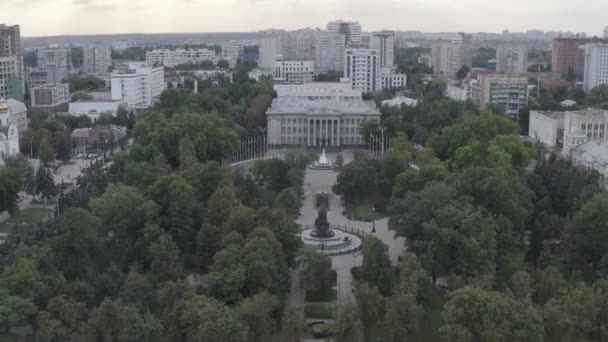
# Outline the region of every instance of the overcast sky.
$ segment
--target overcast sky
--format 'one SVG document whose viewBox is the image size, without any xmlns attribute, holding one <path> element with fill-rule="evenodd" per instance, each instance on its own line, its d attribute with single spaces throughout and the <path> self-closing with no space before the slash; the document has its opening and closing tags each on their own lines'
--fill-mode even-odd
<svg viewBox="0 0 608 342">
<path fill-rule="evenodd" d="M 571 0 L 0 0 L 0 23 L 20 24 L 23 36 L 70 34 L 141 33 L 176 32 L 220 32 L 253 31 L 268 28 L 278 28 L 291 29 L 307 27 L 324 27 L 329 20 L 342 19 L 359 21 L 365 31 L 382 29 L 415 30 L 430 32 L 451 31 L 482 32 L 499 32 L 506 28 L 512 31 L 522 31 L 530 29 L 541 29 L 547 31 L 562 31 L 585 32 L 592 35 L 599 35 L 604 26 L 608 26 L 608 0 L 583 0 L 579 2 Z"/>
</svg>

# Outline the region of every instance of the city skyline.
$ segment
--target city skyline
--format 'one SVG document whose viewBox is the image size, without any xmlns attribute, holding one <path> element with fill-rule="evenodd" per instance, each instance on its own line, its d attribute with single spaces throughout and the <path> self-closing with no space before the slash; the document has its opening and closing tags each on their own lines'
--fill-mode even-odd
<svg viewBox="0 0 608 342">
<path fill-rule="evenodd" d="M 426 32 L 502 32 L 503 28 L 515 32 L 530 30 L 586 32 L 589 36 L 600 35 L 608 21 L 603 14 L 608 12 L 608 1 L 591 0 L 583 6 L 572 7 L 572 1 L 558 0 L 541 0 L 534 2 L 523 0 L 514 0 L 506 8 L 504 3 L 475 0 L 464 0 L 456 4 L 449 0 L 378 0 L 373 2 L 358 0 L 240 0 L 211 1 L 207 0 L 156 0 L 153 8 L 142 0 L 7 0 L 0 16 L 0 22 L 21 25 L 23 37 L 92 34 L 220 32 L 250 32 L 268 28 L 291 29 L 310 27 L 324 28 L 328 21 L 338 19 L 359 21 L 367 32 L 381 29 L 404 30 L 414 30 Z M 584 18 L 584 20 L 565 20 L 565 18 Z M 112 20 L 98 20 L 111 15 Z"/>
</svg>

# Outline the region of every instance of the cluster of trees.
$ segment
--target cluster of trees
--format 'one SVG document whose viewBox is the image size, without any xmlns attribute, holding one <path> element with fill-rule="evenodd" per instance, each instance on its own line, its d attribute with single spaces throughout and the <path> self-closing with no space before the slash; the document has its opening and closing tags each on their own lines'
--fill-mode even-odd
<svg viewBox="0 0 608 342">
<path fill-rule="evenodd" d="M 195 70 L 199 69 L 206 70 L 215 70 L 216 68 L 225 69 L 229 69 L 230 67 L 229 62 L 223 59 L 222 59 L 217 62 L 217 64 L 210 60 L 204 60 L 199 63 L 181 64 L 171 69 L 174 70 Z"/>
<path fill-rule="evenodd" d="M 247 72 L 255 67 L 255 63 L 244 62 L 239 64 L 233 72 L 233 82 L 223 82 L 199 81 L 198 93 L 194 93 L 186 88 L 179 88 L 169 89 L 162 94 L 159 102 L 154 109 L 169 116 L 179 111 L 204 112 L 216 112 L 223 118 L 227 119 L 238 126 L 237 129 L 241 134 L 248 130 L 258 130 L 265 126 L 266 122 L 265 112 L 272 102 L 274 94 L 272 79 L 268 78 L 256 83 L 248 78 Z"/>
<path fill-rule="evenodd" d="M 77 74 L 70 74 L 65 81 L 69 84 L 69 88 L 71 92 L 86 91 L 93 91 L 105 88 L 107 84 L 103 80 L 89 74 L 79 73 Z"/>
<path fill-rule="evenodd" d="M 432 73 L 432 68 L 424 64 L 418 64 L 418 58 L 423 54 L 429 54 L 431 49 L 425 48 L 397 48 L 395 51 L 395 63 L 398 72 L 407 74 L 408 78 L 408 88 L 418 91 L 422 90 L 424 86 L 422 82 L 422 77 L 426 74 Z"/>
<path fill-rule="evenodd" d="M 43 164 L 47 165 L 55 160 L 68 161 L 71 157 L 71 127 L 65 124 L 62 120 L 55 118 L 49 118 L 45 115 L 36 115 L 35 119 L 30 121 L 30 127 L 20 135 L 20 150 L 24 153 L 40 159 Z M 80 124 L 88 124 L 90 121 L 79 119 Z"/>
<path fill-rule="evenodd" d="M 288 310 L 282 318 L 286 295 L 289 288 L 289 269 L 296 266 L 301 245 L 294 217 L 298 216 L 305 167 L 315 156 L 292 154 L 285 160 L 270 160 L 257 163 L 253 172 L 248 174 L 223 167 L 217 162 L 236 146 L 237 134 L 233 123 L 215 114 L 180 111 L 173 114 L 154 113 L 137 124 L 134 130 L 135 143 L 127 154 L 117 156 L 107 172 L 93 166 L 80 181 L 78 188 L 61 198 L 57 217 L 36 227 L 14 230 L 1 247 L 0 308 L 0 328 L 7 332 L 11 328 L 32 326 L 37 339 L 52 341 L 266 341 L 277 339 L 295 341 L 291 336 L 301 334 L 302 325 L 301 312 Z M 13 167 L 4 167 L 0 186 L 14 195 L 26 183 Z M 2 202 L 2 208 L 11 209 L 12 201 Z"/>
<path fill-rule="evenodd" d="M 112 59 L 115 60 L 146 61 L 146 51 L 151 50 L 151 48 L 145 47 L 129 47 L 121 51 L 112 48 L 111 53 Z"/>
</svg>

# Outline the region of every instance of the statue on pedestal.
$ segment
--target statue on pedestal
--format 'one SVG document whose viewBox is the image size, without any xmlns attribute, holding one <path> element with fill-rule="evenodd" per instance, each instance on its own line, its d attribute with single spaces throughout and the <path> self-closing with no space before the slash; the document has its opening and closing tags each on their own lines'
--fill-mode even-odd
<svg viewBox="0 0 608 342">
<path fill-rule="evenodd" d="M 317 238 L 329 238 L 334 236 L 335 234 L 331 229 L 330 231 L 330 226 L 327 217 L 327 207 L 323 204 L 318 211 L 318 216 L 315 221 L 315 228 L 311 234 L 313 236 Z"/>
</svg>

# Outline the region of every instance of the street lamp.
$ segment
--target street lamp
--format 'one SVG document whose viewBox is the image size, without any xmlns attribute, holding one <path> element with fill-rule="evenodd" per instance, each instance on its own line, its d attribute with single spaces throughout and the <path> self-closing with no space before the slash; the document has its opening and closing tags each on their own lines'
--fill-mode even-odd
<svg viewBox="0 0 608 342">
<path fill-rule="evenodd" d="M 376 207 L 372 208 L 372 231 L 370 232 L 375 233 L 376 233 L 375 222 L 375 208 Z"/>
</svg>

